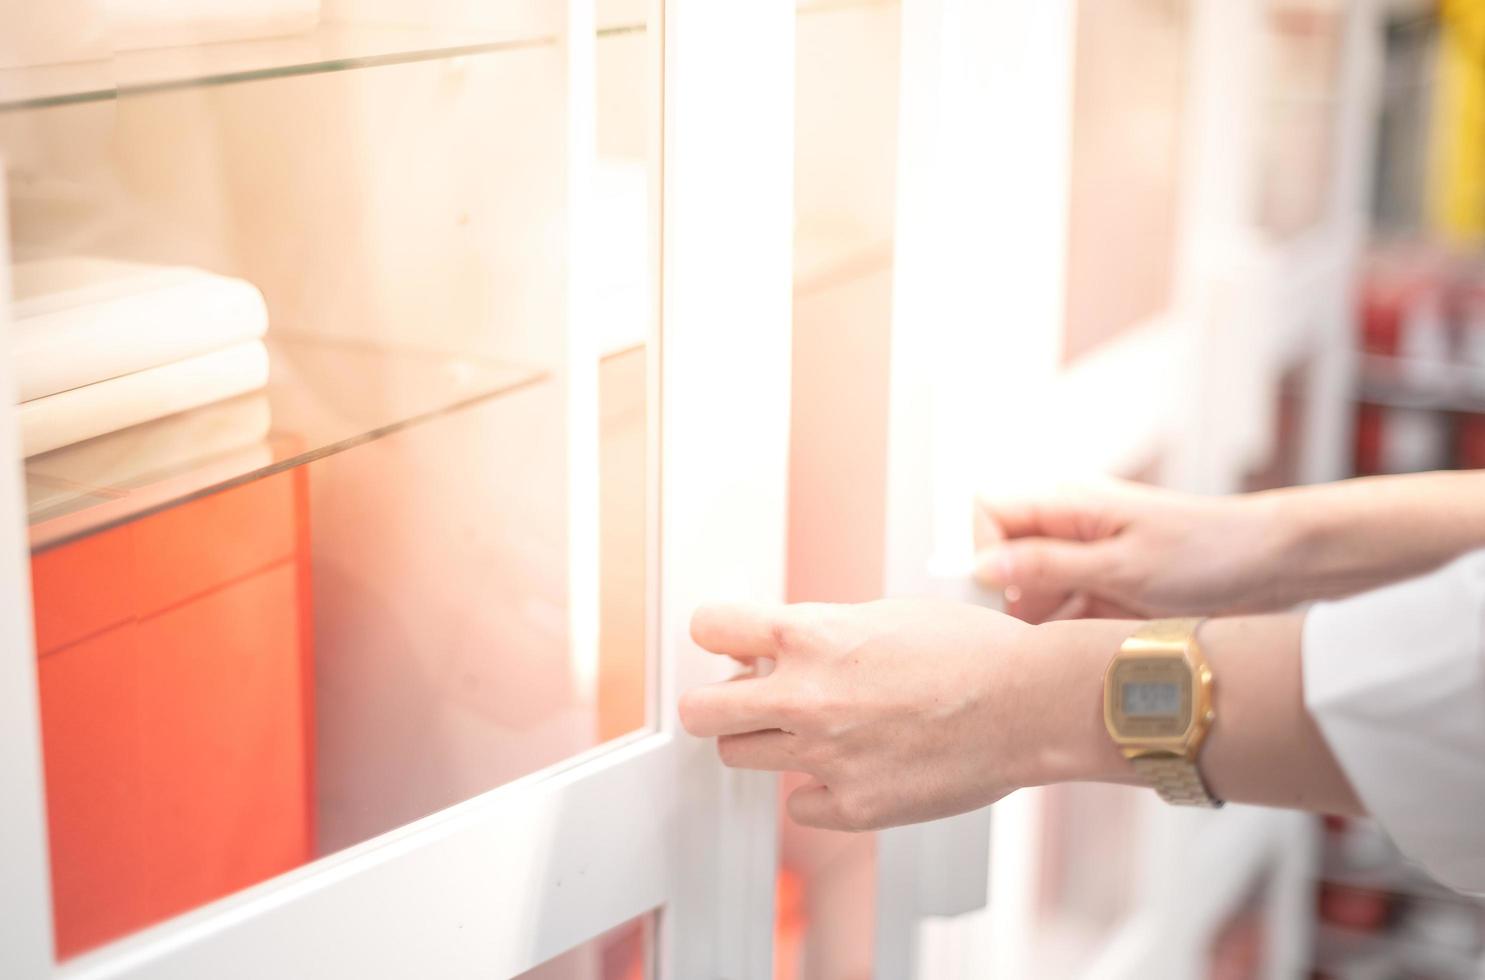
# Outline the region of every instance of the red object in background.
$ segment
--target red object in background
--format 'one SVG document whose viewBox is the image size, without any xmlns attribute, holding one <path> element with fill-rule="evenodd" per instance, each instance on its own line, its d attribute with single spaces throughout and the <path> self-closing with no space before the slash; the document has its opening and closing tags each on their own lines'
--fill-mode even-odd
<svg viewBox="0 0 1485 980">
<path fill-rule="evenodd" d="M 800 874 L 787 867 L 780 867 L 776 880 L 776 919 L 774 943 L 774 980 L 798 980 L 801 974 L 805 940 L 809 924 L 806 902 L 806 885 Z"/>
<path fill-rule="evenodd" d="M 1375 475 L 1382 472 L 1382 455 L 1385 413 L 1380 406 L 1362 403 L 1357 405 L 1357 412 L 1354 435 L 1354 471 L 1357 476 Z"/>
<path fill-rule="evenodd" d="M 1420 268 L 1416 260 L 1411 261 L 1395 258 L 1376 259 L 1369 266 L 1360 287 L 1361 327 L 1360 345 L 1366 353 L 1387 356 L 1396 356 L 1401 353 L 1403 328 L 1407 314 L 1414 303 L 1436 283 L 1426 268 Z"/>
<path fill-rule="evenodd" d="M 1458 264 L 1449 253 L 1426 247 L 1413 246 L 1374 254 L 1367 264 L 1359 289 L 1359 344 L 1365 353 L 1390 357 L 1418 355 L 1420 346 L 1426 347 L 1430 339 L 1416 336 L 1420 329 L 1426 329 L 1427 311 L 1447 309 L 1452 306 L 1451 294 L 1458 284 Z"/>
<path fill-rule="evenodd" d="M 1455 464 L 1460 469 L 1485 469 L 1485 414 L 1463 414 L 1456 417 L 1456 429 Z"/>
<path fill-rule="evenodd" d="M 33 555 L 32 568 L 57 955 L 64 958 L 296 867 L 313 857 L 312 690 L 306 474 L 297 469 L 216 494 Z"/>
<path fill-rule="evenodd" d="M 1262 975 L 1267 943 L 1267 934 L 1262 905 L 1249 902 L 1224 924 L 1213 941 L 1207 964 L 1207 980 L 1245 980 Z"/>
<path fill-rule="evenodd" d="M 648 965 L 651 955 L 649 950 L 652 925 L 645 916 L 627 924 L 601 938 L 602 945 L 600 975 L 605 980 L 645 980 L 648 976 Z"/>
<path fill-rule="evenodd" d="M 1325 883 L 1320 886 L 1318 897 L 1318 914 L 1322 922 L 1358 931 L 1375 932 L 1384 929 L 1389 921 L 1392 905 L 1391 897 L 1385 892 L 1373 889 L 1345 886 L 1332 883 Z"/>
</svg>

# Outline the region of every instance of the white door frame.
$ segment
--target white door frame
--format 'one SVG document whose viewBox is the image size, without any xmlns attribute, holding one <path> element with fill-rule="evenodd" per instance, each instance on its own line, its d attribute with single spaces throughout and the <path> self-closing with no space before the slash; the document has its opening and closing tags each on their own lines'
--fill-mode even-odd
<svg viewBox="0 0 1485 980">
<path fill-rule="evenodd" d="M 0 879 L 0 968 L 19 977 L 46 976 L 53 960 L 50 891 L 43 798 L 37 675 L 31 614 L 28 551 L 23 527 L 14 531 L 0 530 L 0 594 L 10 598 L 0 604 L 0 786 L 0 867 L 7 869 Z M 0 514 L 25 514 L 25 496 L 21 468 L 13 463 L 22 457 L 16 424 L 0 425 L 0 490 Z M 10 297 L 9 234 L 0 233 L 0 328 L 8 324 Z M 16 388 L 9 357 L 0 357 L 0 405 L 14 404 Z M 0 230 L 9 228 L 4 160 L 0 157 Z"/>
</svg>

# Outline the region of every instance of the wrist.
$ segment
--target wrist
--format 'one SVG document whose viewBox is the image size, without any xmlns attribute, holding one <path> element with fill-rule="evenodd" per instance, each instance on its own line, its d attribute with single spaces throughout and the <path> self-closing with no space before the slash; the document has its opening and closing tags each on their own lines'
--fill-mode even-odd
<svg viewBox="0 0 1485 980">
<path fill-rule="evenodd" d="M 1288 488 L 1241 495 L 1231 499 L 1247 514 L 1243 524 L 1249 537 L 1250 552 L 1261 557 L 1261 567 L 1249 569 L 1258 593 L 1250 601 L 1239 604 L 1241 608 L 1260 609 L 1283 608 L 1308 598 L 1308 584 L 1314 577 L 1328 546 L 1327 528 L 1316 518 L 1325 508 L 1316 508 L 1303 492 Z"/>
<path fill-rule="evenodd" d="M 1123 642 L 1139 625 L 1135 620 L 1065 620 L 1031 627 L 1029 669 L 1036 671 L 1035 696 L 1028 700 L 1037 749 L 1032 755 L 1031 768 L 1023 782 L 1024 786 L 1074 781 L 1134 783 L 1139 781 L 1108 733 L 1103 720 L 1104 673 Z"/>
</svg>

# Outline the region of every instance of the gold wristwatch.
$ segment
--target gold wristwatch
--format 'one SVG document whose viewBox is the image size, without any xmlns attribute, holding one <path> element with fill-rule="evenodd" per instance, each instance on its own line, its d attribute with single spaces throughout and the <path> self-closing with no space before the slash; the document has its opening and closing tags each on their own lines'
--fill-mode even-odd
<svg viewBox="0 0 1485 980">
<path fill-rule="evenodd" d="M 1156 620 L 1146 623 L 1125 640 L 1104 675 L 1104 714 L 1107 731 L 1141 778 L 1148 783 L 1170 804 L 1217 807 L 1223 804 L 1208 791 L 1196 763 L 1205 738 L 1215 720 L 1212 673 L 1196 637 L 1202 618 Z"/>
</svg>

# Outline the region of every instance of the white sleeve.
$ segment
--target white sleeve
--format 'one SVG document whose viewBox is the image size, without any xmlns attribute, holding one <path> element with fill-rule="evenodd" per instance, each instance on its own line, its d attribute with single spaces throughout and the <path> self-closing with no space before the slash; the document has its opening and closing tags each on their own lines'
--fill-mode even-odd
<svg viewBox="0 0 1485 980">
<path fill-rule="evenodd" d="M 1306 705 L 1363 804 L 1404 853 L 1440 881 L 1462 891 L 1485 892 L 1485 551 L 1472 553 L 1429 575 L 1340 601 L 1317 604 L 1308 612 L 1303 633 L 1303 684 Z"/>
</svg>

